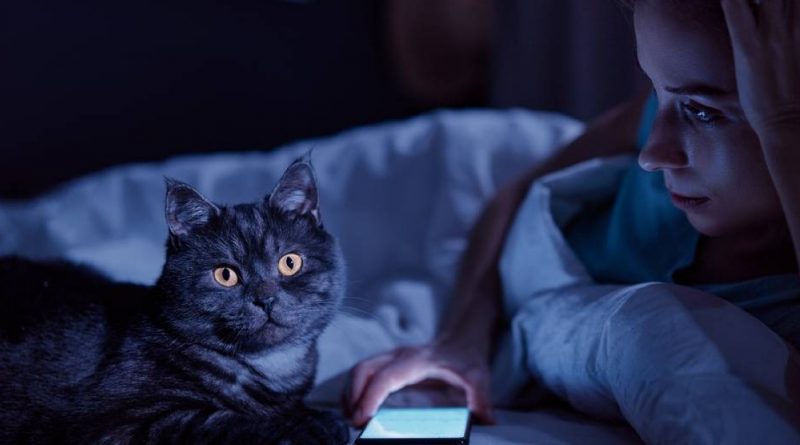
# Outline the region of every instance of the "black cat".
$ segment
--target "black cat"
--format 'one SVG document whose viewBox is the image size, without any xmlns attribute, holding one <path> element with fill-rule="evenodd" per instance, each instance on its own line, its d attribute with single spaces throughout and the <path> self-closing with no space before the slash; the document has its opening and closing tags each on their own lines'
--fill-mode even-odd
<svg viewBox="0 0 800 445">
<path fill-rule="evenodd" d="M 312 386 L 317 362 L 315 341 L 333 317 L 343 292 L 343 260 L 334 238 L 321 227 L 317 189 L 310 164 L 302 158 L 289 167 L 272 193 L 259 203 L 224 207 L 211 203 L 186 184 L 167 179 L 166 216 L 169 229 L 166 262 L 155 287 L 115 283 L 87 269 L 63 263 L 40 264 L 18 259 L 0 259 L 0 443 L 133 443 L 342 444 L 348 441 L 348 428 L 336 414 L 307 408 L 302 400 Z"/>
</svg>

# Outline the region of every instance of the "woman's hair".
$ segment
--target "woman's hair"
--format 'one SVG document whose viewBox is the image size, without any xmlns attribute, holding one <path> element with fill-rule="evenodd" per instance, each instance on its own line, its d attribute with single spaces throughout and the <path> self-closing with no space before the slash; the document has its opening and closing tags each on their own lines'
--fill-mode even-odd
<svg viewBox="0 0 800 445">
<path fill-rule="evenodd" d="M 723 11 L 719 0 L 617 0 L 623 7 L 633 10 L 636 4 L 644 2 L 655 3 L 663 3 L 677 12 L 684 18 L 699 25 L 707 27 L 713 30 L 723 32 L 727 35 L 727 27 Z"/>
</svg>

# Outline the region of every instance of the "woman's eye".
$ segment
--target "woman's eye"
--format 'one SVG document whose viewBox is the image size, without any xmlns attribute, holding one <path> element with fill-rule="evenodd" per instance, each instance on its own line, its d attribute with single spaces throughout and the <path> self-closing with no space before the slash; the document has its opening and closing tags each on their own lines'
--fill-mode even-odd
<svg viewBox="0 0 800 445">
<path fill-rule="evenodd" d="M 714 110 L 709 108 L 704 107 L 691 103 L 683 103 L 682 106 L 686 113 L 693 119 L 701 123 L 709 124 L 714 122 L 720 118 L 720 114 Z"/>
<path fill-rule="evenodd" d="M 290 253 L 285 255 L 281 257 L 278 263 L 278 269 L 281 275 L 289 277 L 294 275 L 299 272 L 302 266 L 302 259 L 299 254 L 294 253 Z"/>
<path fill-rule="evenodd" d="M 238 276 L 234 270 L 229 267 L 222 266 L 214 269 L 213 275 L 216 282 L 224 287 L 232 287 L 238 284 L 239 280 Z"/>
</svg>

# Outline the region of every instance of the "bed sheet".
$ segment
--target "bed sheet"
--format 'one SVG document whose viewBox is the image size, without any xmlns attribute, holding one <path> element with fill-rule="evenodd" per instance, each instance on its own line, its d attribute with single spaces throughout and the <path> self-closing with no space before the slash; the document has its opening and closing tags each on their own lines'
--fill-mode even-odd
<svg viewBox="0 0 800 445">
<path fill-rule="evenodd" d="M 583 124 L 562 115 L 521 110 L 445 110 L 402 121 L 370 126 L 319 139 L 302 141 L 268 152 L 257 151 L 180 157 L 161 162 L 120 166 L 79 178 L 39 198 L 22 202 L 0 202 L 0 255 L 17 254 L 32 258 L 61 257 L 93 266 L 115 279 L 148 284 L 154 282 L 163 263 L 167 230 L 164 220 L 164 175 L 188 182 L 216 203 L 231 204 L 262 199 L 292 160 L 313 148 L 312 159 L 318 179 L 323 222 L 339 239 L 347 261 L 347 295 L 342 310 L 318 342 L 321 357 L 316 386 L 309 399 L 315 403 L 337 403 L 347 370 L 358 360 L 396 346 L 420 343 L 431 338 L 449 301 L 457 262 L 466 245 L 466 235 L 482 207 L 496 190 L 579 134 Z M 547 410 L 528 412 L 501 411 L 499 426 L 474 428 L 473 444 L 547 443 L 635 443 L 638 437 L 628 428 L 589 420 L 576 414 Z"/>
</svg>

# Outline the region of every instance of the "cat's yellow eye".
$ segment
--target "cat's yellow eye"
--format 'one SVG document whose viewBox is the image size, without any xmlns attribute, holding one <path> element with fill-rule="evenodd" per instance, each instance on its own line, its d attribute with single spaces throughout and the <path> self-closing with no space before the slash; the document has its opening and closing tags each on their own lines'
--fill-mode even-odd
<svg viewBox="0 0 800 445">
<path fill-rule="evenodd" d="M 238 276 L 234 270 L 228 267 L 223 266 L 215 268 L 214 273 L 214 278 L 216 282 L 225 287 L 232 287 L 238 284 L 239 280 Z"/>
<path fill-rule="evenodd" d="M 287 277 L 292 276 L 299 272 L 302 266 L 302 259 L 299 254 L 294 253 L 290 253 L 285 255 L 281 257 L 278 263 L 278 270 L 282 275 Z"/>
</svg>

